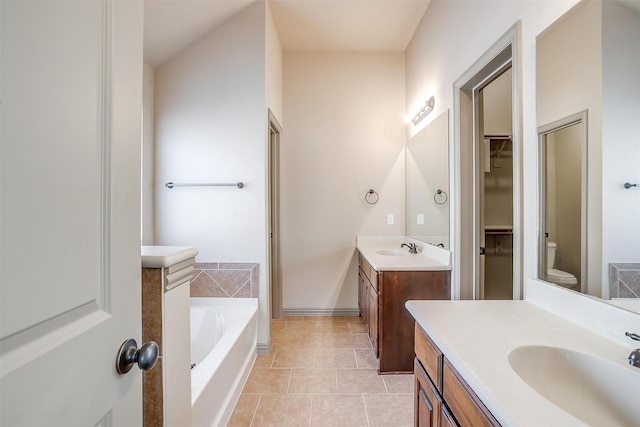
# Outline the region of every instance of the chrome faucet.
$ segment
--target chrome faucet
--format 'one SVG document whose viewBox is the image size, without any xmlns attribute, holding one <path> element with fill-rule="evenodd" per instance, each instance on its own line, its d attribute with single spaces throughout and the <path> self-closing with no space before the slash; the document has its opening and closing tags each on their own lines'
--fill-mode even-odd
<svg viewBox="0 0 640 427">
<path fill-rule="evenodd" d="M 401 248 L 406 246 L 407 247 L 409 248 L 409 253 L 413 254 L 417 254 L 417 245 L 414 243 L 403 243 L 402 245 L 401 243 Z"/>
<path fill-rule="evenodd" d="M 631 365 L 640 368 L 640 348 L 633 350 L 630 354 L 628 358 L 630 366 Z M 640 335 L 634 333 L 626 332 L 625 335 L 636 341 L 640 341 Z"/>
</svg>

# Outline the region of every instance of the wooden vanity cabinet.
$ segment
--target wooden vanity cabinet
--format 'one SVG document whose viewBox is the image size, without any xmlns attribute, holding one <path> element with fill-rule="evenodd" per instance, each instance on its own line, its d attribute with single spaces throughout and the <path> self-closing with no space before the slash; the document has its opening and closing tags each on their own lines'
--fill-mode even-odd
<svg viewBox="0 0 640 427">
<path fill-rule="evenodd" d="M 379 373 L 409 373 L 414 371 L 414 319 L 405 307 L 407 300 L 450 300 L 450 271 L 376 271 L 361 253 L 359 259 L 359 311 L 364 320 L 376 355 L 379 359 Z"/>
<path fill-rule="evenodd" d="M 415 352 L 416 356 L 414 365 L 415 385 L 414 425 L 418 427 L 431 426 L 460 426 L 464 427 L 501 426 L 440 350 L 420 327 L 415 325 Z"/>
</svg>

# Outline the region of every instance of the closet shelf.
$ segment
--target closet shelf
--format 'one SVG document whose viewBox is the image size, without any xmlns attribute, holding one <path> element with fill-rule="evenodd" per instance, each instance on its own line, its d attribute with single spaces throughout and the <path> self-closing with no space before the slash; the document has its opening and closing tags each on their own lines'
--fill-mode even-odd
<svg viewBox="0 0 640 427">
<path fill-rule="evenodd" d="M 510 225 L 486 225 L 485 228 L 485 235 L 512 235 L 513 233 L 513 227 Z"/>
</svg>

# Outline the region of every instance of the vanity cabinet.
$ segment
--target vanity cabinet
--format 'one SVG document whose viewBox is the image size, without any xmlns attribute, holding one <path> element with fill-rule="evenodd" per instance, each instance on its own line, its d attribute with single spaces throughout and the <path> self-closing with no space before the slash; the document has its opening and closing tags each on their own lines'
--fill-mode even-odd
<svg viewBox="0 0 640 427">
<path fill-rule="evenodd" d="M 359 254 L 359 311 L 364 320 L 375 353 L 379 360 L 379 373 L 409 373 L 414 371 L 414 319 L 404 306 L 408 300 L 450 300 L 450 271 L 376 271 L 362 254 Z"/>
<path fill-rule="evenodd" d="M 435 426 L 471 426 L 475 427 L 500 425 L 490 412 L 447 359 L 437 346 L 417 324 L 415 330 L 415 351 L 414 372 L 415 378 L 414 409 L 414 423 L 416 427 Z"/>
</svg>

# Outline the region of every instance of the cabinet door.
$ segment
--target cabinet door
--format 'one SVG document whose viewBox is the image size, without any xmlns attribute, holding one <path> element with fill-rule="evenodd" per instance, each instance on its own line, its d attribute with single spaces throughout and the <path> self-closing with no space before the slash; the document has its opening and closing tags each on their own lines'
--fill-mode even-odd
<svg viewBox="0 0 640 427">
<path fill-rule="evenodd" d="M 449 411 L 446 405 L 442 405 L 441 416 L 441 427 L 458 427 L 458 425 L 453 416 Z"/>
<path fill-rule="evenodd" d="M 369 282 L 361 268 L 359 271 L 359 306 L 360 314 L 368 330 L 369 326 Z"/>
<path fill-rule="evenodd" d="M 372 287 L 374 286 L 369 286 L 369 327 L 369 335 L 373 348 L 376 357 L 379 357 L 378 335 L 379 313 L 379 308 L 378 304 L 379 300 L 378 292 Z"/>
<path fill-rule="evenodd" d="M 414 425 L 418 427 L 436 427 L 440 425 L 440 419 L 442 407 L 442 401 L 438 393 L 418 360 L 414 359 L 414 366 L 415 385 L 414 392 Z"/>
</svg>

